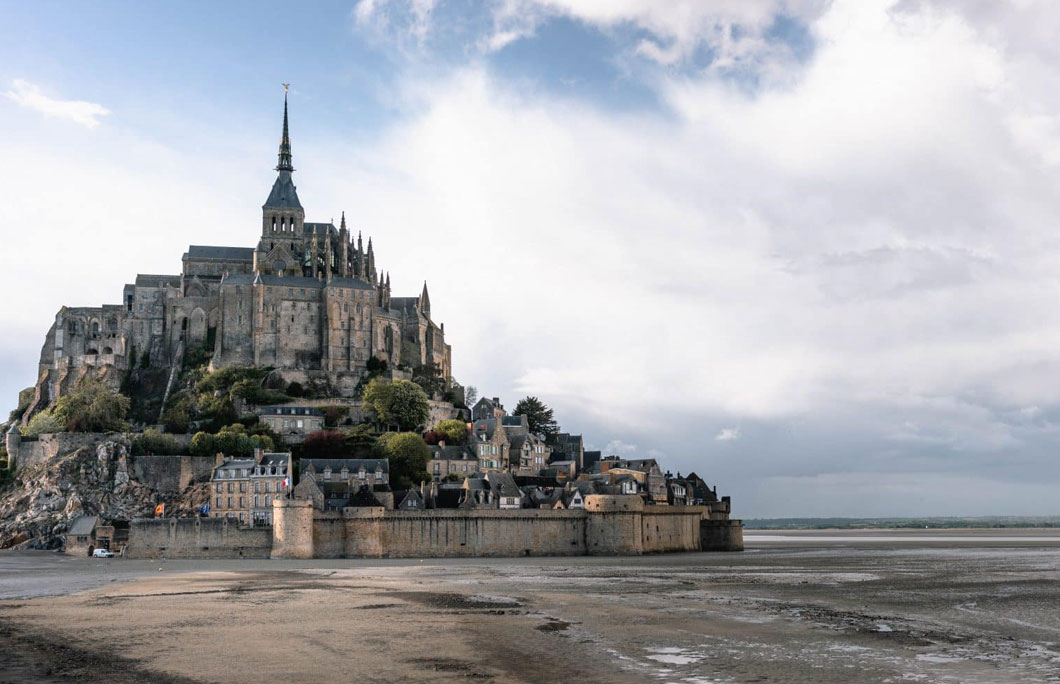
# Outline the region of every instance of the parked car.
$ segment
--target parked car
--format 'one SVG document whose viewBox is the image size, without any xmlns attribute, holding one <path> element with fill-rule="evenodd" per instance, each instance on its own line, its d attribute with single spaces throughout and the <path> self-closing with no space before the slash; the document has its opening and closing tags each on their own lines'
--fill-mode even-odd
<svg viewBox="0 0 1060 684">
<path fill-rule="evenodd" d="M 111 558 L 115 555 L 111 550 L 100 548 L 96 548 L 93 552 L 92 556 L 96 558 Z"/>
</svg>

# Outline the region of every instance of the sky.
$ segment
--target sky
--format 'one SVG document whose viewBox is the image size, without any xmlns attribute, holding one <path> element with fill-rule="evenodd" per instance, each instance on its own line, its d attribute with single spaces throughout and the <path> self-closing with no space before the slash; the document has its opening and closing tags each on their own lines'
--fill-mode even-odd
<svg viewBox="0 0 1060 684">
<path fill-rule="evenodd" d="M 606 454 L 656 458 L 673 473 L 693 470 L 733 498 L 737 517 L 1060 514 L 1060 192 L 1060 6 L 1050 0 L 353 0 L 298 7 L 283 2 L 61 3 L 3 3 L 8 39 L 0 43 L 0 222 L 6 256 L 1 272 L 0 411 L 13 409 L 19 389 L 34 384 L 41 343 L 59 307 L 120 303 L 122 286 L 140 273 L 176 273 L 188 244 L 254 246 L 260 232 L 260 209 L 273 180 L 284 84 L 290 83 L 291 132 L 297 187 L 309 221 L 339 218 L 374 239 L 378 265 L 390 272 L 395 295 L 416 295 L 427 280 L 435 320 L 445 323 L 456 379 L 511 406 L 530 393 L 554 407 L 560 424 Z"/>
</svg>

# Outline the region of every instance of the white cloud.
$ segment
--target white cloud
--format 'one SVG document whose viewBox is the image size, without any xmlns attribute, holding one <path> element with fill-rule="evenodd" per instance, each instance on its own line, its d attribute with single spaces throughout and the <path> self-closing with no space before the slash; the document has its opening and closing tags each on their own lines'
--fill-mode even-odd
<svg viewBox="0 0 1060 684">
<path fill-rule="evenodd" d="M 820 14 L 826 3 L 820 0 L 675 0 L 507 0 L 496 5 L 494 36 L 521 37 L 532 34 L 537 25 L 549 17 L 566 16 L 607 31 L 622 26 L 631 26 L 649 34 L 637 42 L 634 52 L 661 64 L 672 65 L 689 59 L 702 47 L 714 51 L 714 68 L 731 68 L 749 64 L 762 65 L 774 59 L 787 58 L 786 49 L 780 42 L 767 40 L 766 35 L 779 15 L 803 21 L 811 20 Z"/>
<path fill-rule="evenodd" d="M 111 114 L 108 109 L 99 104 L 87 101 L 57 99 L 46 96 L 37 85 L 21 79 L 15 79 L 12 83 L 13 90 L 6 91 L 4 95 L 21 106 L 34 110 L 46 116 L 70 120 L 88 128 L 95 128 L 100 122 L 99 118 Z"/>
<path fill-rule="evenodd" d="M 740 438 L 740 430 L 737 426 L 732 428 L 723 428 L 716 434 L 715 439 L 717 441 L 734 441 Z"/>
<path fill-rule="evenodd" d="M 614 455 L 622 457 L 629 457 L 636 453 L 638 445 L 625 442 L 620 439 L 614 439 L 607 443 L 602 451 L 604 456 Z"/>
</svg>

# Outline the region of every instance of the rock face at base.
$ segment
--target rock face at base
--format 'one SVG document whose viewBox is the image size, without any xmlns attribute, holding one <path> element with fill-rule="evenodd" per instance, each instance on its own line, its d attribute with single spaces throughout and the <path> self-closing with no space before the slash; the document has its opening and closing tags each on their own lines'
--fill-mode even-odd
<svg viewBox="0 0 1060 684">
<path fill-rule="evenodd" d="M 165 502 L 169 512 L 190 514 L 209 498 L 205 484 L 191 484 L 179 492 L 160 491 L 149 471 L 145 481 L 136 477 L 137 470 L 144 476 L 144 467 L 136 468 L 135 457 L 130 454 L 128 440 L 120 435 L 106 435 L 93 443 L 83 444 L 45 459 L 19 466 L 12 488 L 0 494 L 0 548 L 25 548 L 54 549 L 62 547 L 64 534 L 73 520 L 82 515 L 98 515 L 106 519 L 130 520 L 134 518 L 152 516 L 156 505 Z"/>
</svg>

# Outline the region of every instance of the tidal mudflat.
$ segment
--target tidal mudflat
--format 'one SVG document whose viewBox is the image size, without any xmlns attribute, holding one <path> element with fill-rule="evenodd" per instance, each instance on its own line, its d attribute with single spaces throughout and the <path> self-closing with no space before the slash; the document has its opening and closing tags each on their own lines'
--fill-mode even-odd
<svg viewBox="0 0 1060 684">
<path fill-rule="evenodd" d="M 70 558 L 52 553 L 0 553 L 0 682 L 116 681 L 203 682 L 467 682 L 800 682 L 1060 682 L 1060 531 L 938 531 L 747 533 L 747 552 L 622 558 L 276 561 L 137 561 Z"/>
</svg>

